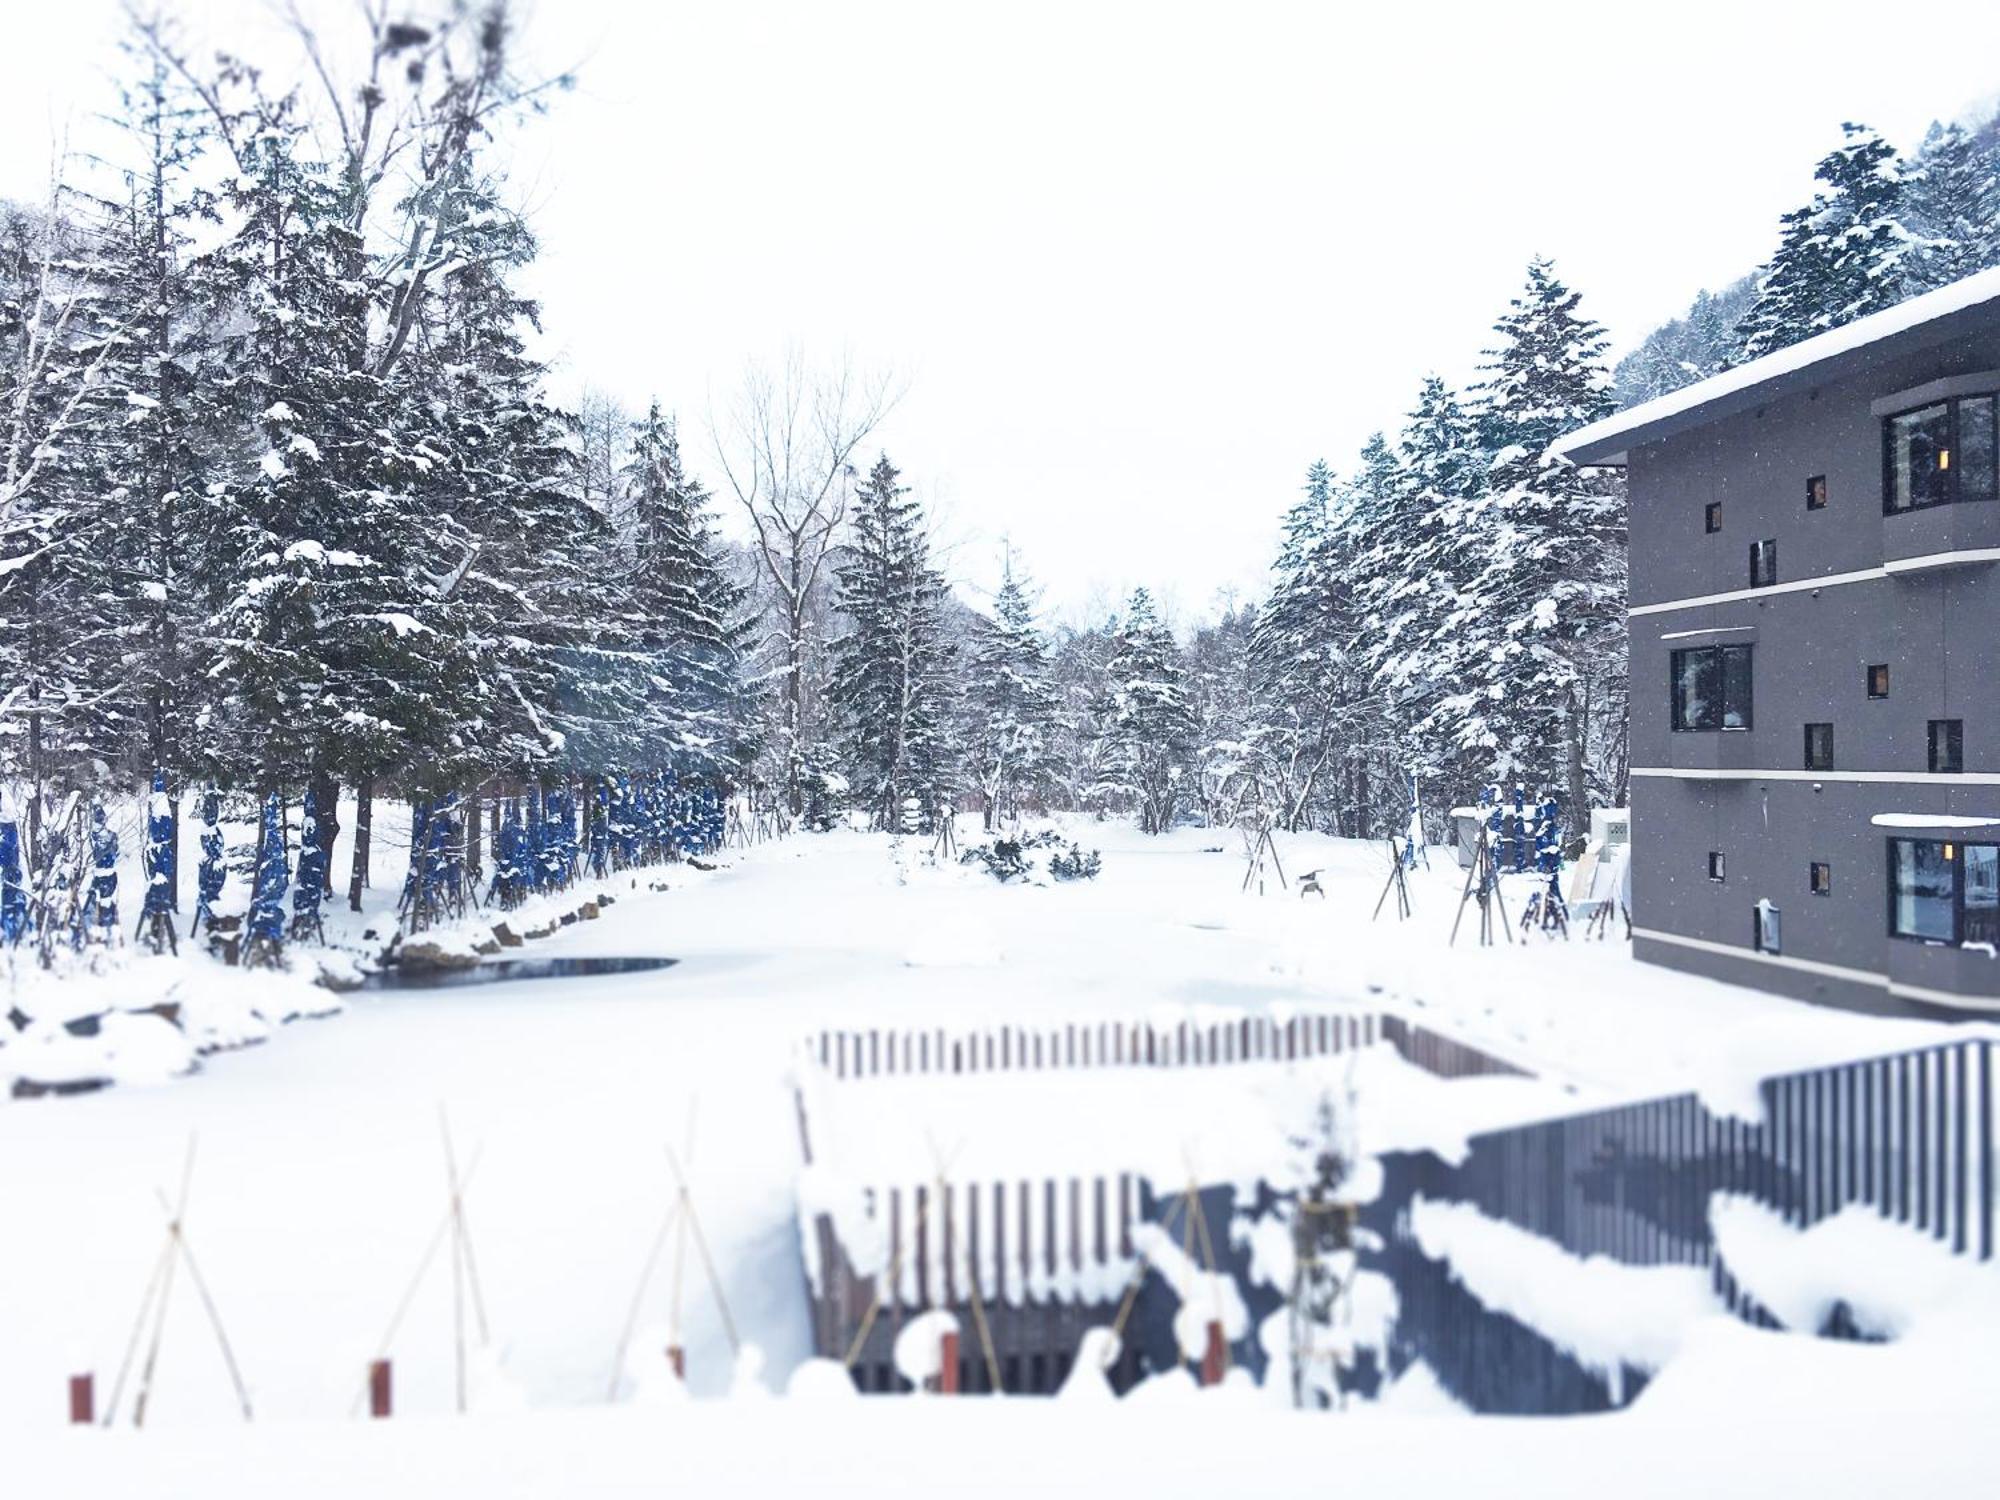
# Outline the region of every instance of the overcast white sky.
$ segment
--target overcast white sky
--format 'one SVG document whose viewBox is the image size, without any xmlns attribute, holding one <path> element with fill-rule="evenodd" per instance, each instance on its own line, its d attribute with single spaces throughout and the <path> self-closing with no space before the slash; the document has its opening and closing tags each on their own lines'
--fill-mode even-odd
<svg viewBox="0 0 2000 1500">
<path fill-rule="evenodd" d="M 1985 3 L 1534 5 L 750 3 L 664 4 L 542 0 L 529 25 L 533 49 L 553 66 L 580 62 L 580 88 L 518 140 L 513 175 L 546 245 L 537 277 L 564 394 L 587 382 L 675 408 L 705 469 L 705 412 L 736 384 L 747 361 L 799 346 L 899 370 L 909 388 L 881 440 L 945 518 L 956 572 L 976 601 L 997 577 L 1000 537 L 1008 535 L 1062 617 L 1149 584 L 1186 618 L 1208 611 L 1223 588 L 1255 594 L 1283 512 L 1314 457 L 1346 468 L 1370 430 L 1398 422 L 1427 370 L 1464 382 L 1531 254 L 1550 253 L 1622 350 L 1692 297 L 1761 261 L 1844 119 L 1869 120 L 1902 143 L 2000 89 L 2000 5 Z M 35 196 L 46 177 L 50 134 L 106 102 L 117 24 L 114 0 L 0 0 L 0 194 Z M 189 6 L 230 39 L 266 33 L 272 12 L 258 0 Z"/>
</svg>

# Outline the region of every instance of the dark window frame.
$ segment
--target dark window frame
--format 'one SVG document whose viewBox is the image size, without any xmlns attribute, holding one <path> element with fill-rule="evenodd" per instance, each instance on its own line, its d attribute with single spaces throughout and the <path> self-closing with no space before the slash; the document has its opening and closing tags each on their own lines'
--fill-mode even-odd
<svg viewBox="0 0 2000 1500">
<path fill-rule="evenodd" d="M 1882 449 L 1882 507 L 1884 516 L 1900 515 L 1919 510 L 1960 503 L 1986 503 L 2000 498 L 2000 391 L 1974 391 L 1922 402 L 1881 417 Z M 1966 495 L 1962 493 L 1963 461 L 1943 467 L 1946 493 L 1942 499 L 1915 499 L 1899 506 L 1895 502 L 1895 424 L 1899 419 L 1938 407 L 1946 408 L 1947 436 L 1945 450 L 1952 455 L 1962 455 L 1965 449 L 1960 422 L 1963 402 L 1982 401 L 1993 403 L 1987 437 L 1994 453 L 1996 473 L 1994 493 Z"/>
<path fill-rule="evenodd" d="M 1811 511 L 1827 509 L 1828 493 L 1827 477 L 1823 474 L 1808 477 L 1806 489 L 1806 510 Z"/>
<path fill-rule="evenodd" d="M 1809 867 L 1809 891 L 1814 896 L 1831 897 L 1831 866 L 1829 861 L 1811 861 Z"/>
<path fill-rule="evenodd" d="M 1782 919 L 1782 909 L 1764 898 L 1753 906 L 1753 951 L 1778 956 L 1783 954 Z M 1765 918 L 1768 913 L 1771 942 L 1766 943 L 1766 927 Z"/>
<path fill-rule="evenodd" d="M 1829 721 L 1815 721 L 1804 724 L 1804 769 L 1811 771 L 1832 771 L 1835 767 L 1833 724 Z M 1823 755 L 1815 756 L 1815 731 L 1823 731 Z"/>
<path fill-rule="evenodd" d="M 1763 588 L 1775 586 L 1779 582 L 1777 538 L 1765 538 L 1751 543 L 1749 550 L 1750 576 L 1750 588 Z"/>
<path fill-rule="evenodd" d="M 1670 729 L 1676 733 L 1749 732 L 1754 726 L 1754 647 L 1748 643 L 1729 644 L 1679 649 L 1670 652 Z M 1692 655 L 1715 654 L 1716 691 L 1713 723 L 1686 723 L 1680 689 L 1684 661 Z M 1729 711 L 1728 692 L 1730 677 L 1728 653 L 1740 653 L 1747 664 L 1743 677 L 1746 693 L 1739 709 L 1742 722 L 1736 726 L 1723 723 Z"/>
<path fill-rule="evenodd" d="M 1996 850 L 1995 860 L 2000 860 L 2000 844 L 1990 839 L 1916 838 L 1890 837 L 1886 842 L 1885 879 L 1887 905 L 1886 920 L 1888 934 L 1892 939 L 1934 946 L 1959 947 L 1966 943 L 1966 872 L 1972 862 L 1968 854 L 1971 849 Z M 1951 937 L 1947 939 L 1897 930 L 1897 864 L 1898 846 L 1903 844 L 1928 844 L 1940 846 L 1946 851 L 1946 861 L 1952 865 L 1951 902 Z M 1975 941 L 1992 941 L 1993 936 L 1978 936 Z"/>
<path fill-rule="evenodd" d="M 1868 665 L 1865 672 L 1866 695 L 1872 702 L 1889 699 L 1891 682 L 1890 663 L 1874 663 Z M 1877 673 L 1880 673 L 1880 691 L 1877 690 Z"/>
<path fill-rule="evenodd" d="M 1722 531 L 1723 504 L 1719 501 L 1707 503 L 1704 510 L 1704 534 L 1716 534 Z"/>
<path fill-rule="evenodd" d="M 1726 858 L 1723 851 L 1708 851 L 1708 879 L 1715 883 L 1726 883 Z"/>
<path fill-rule="evenodd" d="M 1932 719 L 1927 723 L 1927 762 L 1930 774 L 1964 774 L 1963 719 Z M 1940 735 L 1942 731 L 1946 755 L 1940 756 Z M 1952 763 L 1948 765 L 1940 765 L 1941 759 L 1949 759 Z"/>
</svg>

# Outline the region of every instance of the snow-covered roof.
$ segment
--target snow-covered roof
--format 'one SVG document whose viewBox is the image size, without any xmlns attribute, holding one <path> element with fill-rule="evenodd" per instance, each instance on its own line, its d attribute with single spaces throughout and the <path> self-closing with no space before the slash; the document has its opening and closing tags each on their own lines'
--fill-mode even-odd
<svg viewBox="0 0 2000 1500">
<path fill-rule="evenodd" d="M 1890 341 L 1912 350 L 1949 336 L 1948 321 L 1956 315 L 2000 302 L 2000 268 L 1993 268 L 1808 339 L 1577 429 L 1552 445 L 1552 452 L 1581 465 L 1623 465 L 1630 448 L 1769 398 L 1787 386 L 1813 384 L 1823 365 Z"/>
</svg>

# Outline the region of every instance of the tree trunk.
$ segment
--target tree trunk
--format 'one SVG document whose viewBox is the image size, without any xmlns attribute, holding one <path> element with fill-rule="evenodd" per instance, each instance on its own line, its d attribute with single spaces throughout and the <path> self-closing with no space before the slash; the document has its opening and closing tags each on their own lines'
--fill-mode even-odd
<svg viewBox="0 0 2000 1500">
<path fill-rule="evenodd" d="M 372 817 L 374 786 L 372 777 L 364 776 L 358 780 L 356 788 L 357 812 L 349 889 L 349 909 L 357 913 L 362 910 L 363 892 L 369 884 L 369 866 L 372 831 Z"/>
<path fill-rule="evenodd" d="M 1584 771 L 1583 710 L 1576 696 L 1572 691 L 1566 729 L 1568 786 L 1572 832 L 1582 831 L 1587 833 L 1589 825 L 1588 791 Z"/>
<path fill-rule="evenodd" d="M 340 827 L 338 816 L 338 780 L 330 774 L 323 772 L 313 777 L 312 788 L 317 807 L 317 829 L 323 864 L 323 897 L 330 899 L 334 893 L 334 849 Z"/>
<path fill-rule="evenodd" d="M 468 811 L 464 821 L 465 854 L 464 865 L 469 882 L 476 890 L 481 872 L 481 833 L 482 795 L 478 788 L 468 795 Z"/>
</svg>

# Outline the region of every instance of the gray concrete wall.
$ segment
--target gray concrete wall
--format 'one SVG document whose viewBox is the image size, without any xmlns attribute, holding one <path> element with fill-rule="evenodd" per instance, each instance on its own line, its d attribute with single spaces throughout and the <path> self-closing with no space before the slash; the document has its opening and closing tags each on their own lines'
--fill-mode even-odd
<svg viewBox="0 0 2000 1500">
<path fill-rule="evenodd" d="M 1759 539 L 1777 537 L 1782 581 L 1880 567 L 1886 555 L 1901 555 L 1897 534 L 1936 527 L 1943 510 L 1892 517 L 1883 516 L 1881 428 L 1870 403 L 1938 378 L 2000 368 L 2000 334 L 1988 333 L 1947 347 L 1885 363 L 1860 375 L 1633 450 L 1628 469 L 1631 503 L 1631 600 L 1634 606 L 1748 588 L 1748 545 Z M 1829 505 L 1815 512 L 1805 509 L 1806 480 L 1821 473 L 1828 478 Z M 1723 528 L 1716 534 L 1704 533 L 1704 510 L 1711 500 L 1724 503 Z"/>
<path fill-rule="evenodd" d="M 1887 832 L 1869 821 L 1884 812 L 2000 817 L 2000 787 L 1976 779 L 2000 776 L 2000 563 L 1978 562 L 1904 570 L 1899 564 L 1940 551 L 2000 543 L 2000 502 L 1967 503 L 1899 516 L 1883 515 L 1881 424 L 1870 403 L 1943 377 L 2000 369 L 2000 335 L 1988 331 L 1634 450 L 1630 457 L 1632 606 L 1630 627 L 1635 927 L 1738 949 L 1722 954 L 1640 937 L 1638 957 L 1817 1001 L 1882 1010 L 1928 1010 L 1891 996 L 1887 981 L 2000 1002 L 2000 964 L 1887 936 Z M 1731 641 L 1754 645 L 1754 724 L 1748 731 L 1672 732 L 1669 687 L 1672 650 Z M 1694 606 L 1647 610 L 1670 601 L 1749 590 L 1749 544 L 1777 538 L 1780 586 L 1857 572 L 1869 578 Z M 1785 957 L 1888 977 L 1877 983 L 1756 960 L 1752 950 L 1752 911 L 1762 897 L 1783 911 Z M 1928 720 L 1964 720 L 1964 780 L 1927 780 Z M 1803 725 L 1834 724 L 1834 771 L 1821 778 L 1805 772 Z M 1832 895 L 1809 894 L 1809 865 L 1817 859 L 1833 865 Z M 1867 697 L 1866 667 L 1890 665 L 1890 697 Z M 1828 506 L 1806 509 L 1808 477 L 1828 476 Z M 1706 877 L 1709 850 L 1725 853 L 1729 878 L 1718 886 Z M 1704 506 L 1723 502 L 1723 530 L 1704 533 Z M 1913 779 L 1853 781 L 1856 771 Z"/>
</svg>

